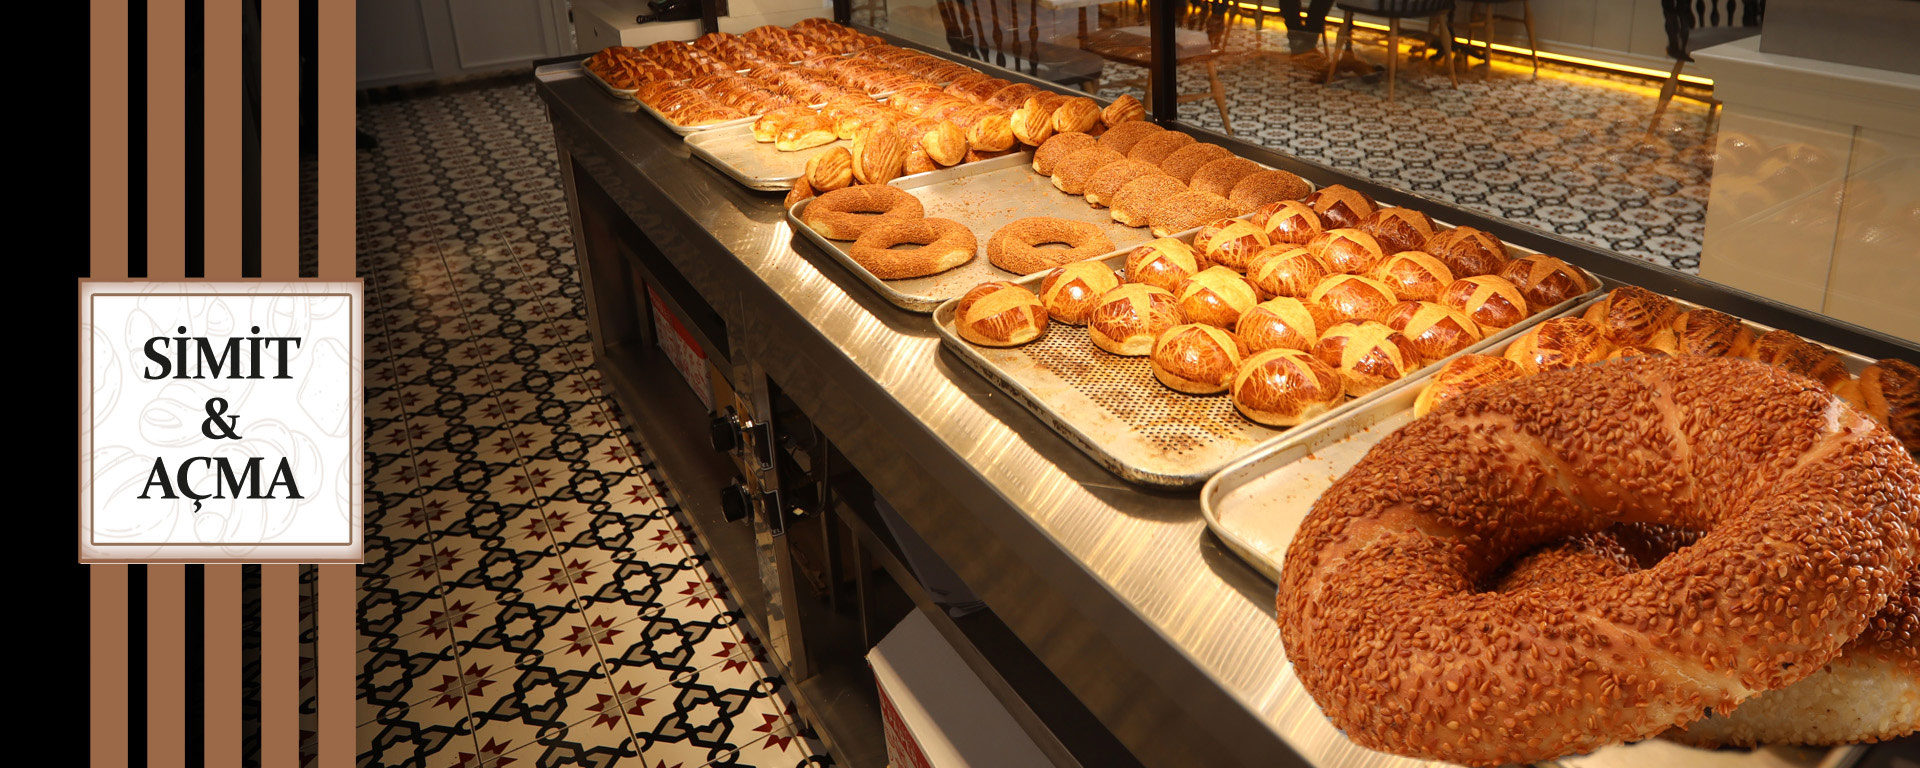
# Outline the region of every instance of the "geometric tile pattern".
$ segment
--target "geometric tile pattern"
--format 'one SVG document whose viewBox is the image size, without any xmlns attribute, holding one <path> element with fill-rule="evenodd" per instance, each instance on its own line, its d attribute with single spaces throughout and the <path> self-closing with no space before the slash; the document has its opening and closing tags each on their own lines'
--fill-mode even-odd
<svg viewBox="0 0 1920 768">
<path fill-rule="evenodd" d="M 359 765 L 416 768 L 503 766 L 784 766 L 830 764 L 707 565 L 707 556 L 653 476 L 645 448 L 630 442 L 593 362 L 569 224 L 545 113 L 525 80 L 444 89 L 362 108 L 358 119 L 379 146 L 360 153 L 359 268 L 366 290 L 367 563 L 359 570 Z"/>
<path fill-rule="evenodd" d="M 1226 36 L 1227 50 L 1218 67 L 1238 137 L 1424 196 L 1497 216 L 1685 272 L 1697 273 L 1711 171 L 1714 130 L 1706 104 L 1686 97 L 1673 99 L 1653 142 L 1641 142 L 1661 84 L 1657 81 L 1543 61 L 1537 81 L 1528 62 L 1497 53 L 1490 77 L 1481 66 L 1462 73 L 1456 89 L 1438 65 L 1412 64 L 1403 47 L 1396 98 L 1387 102 L 1385 84 L 1352 79 L 1321 85 L 1327 59 L 1317 53 L 1289 59 L 1279 21 L 1270 19 L 1263 34 L 1242 23 Z M 1217 105 L 1209 98 L 1180 105 L 1181 120 L 1209 130 L 1223 131 Z M 1359 29 L 1355 36 L 1355 53 L 1383 65 L 1385 34 Z M 1180 93 L 1207 93 L 1205 69 L 1197 64 L 1179 68 Z M 1102 82 L 1143 76 L 1143 69 L 1109 62 Z M 1116 96 L 1130 89 L 1106 87 L 1101 95 Z"/>
</svg>

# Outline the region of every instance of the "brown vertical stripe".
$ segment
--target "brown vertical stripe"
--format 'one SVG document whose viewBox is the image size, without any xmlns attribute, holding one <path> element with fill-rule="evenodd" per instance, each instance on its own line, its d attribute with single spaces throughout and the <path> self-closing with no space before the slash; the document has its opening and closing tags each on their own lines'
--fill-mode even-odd
<svg viewBox="0 0 1920 768">
<path fill-rule="evenodd" d="M 147 602 L 147 755 L 149 768 L 183 768 L 186 762 L 184 733 L 185 723 L 185 565 L 148 565 Z"/>
<path fill-rule="evenodd" d="M 89 680 L 90 730 L 89 739 L 91 768 L 127 768 L 129 760 L 127 737 L 128 612 L 127 567 L 120 565 L 90 565 L 88 569 L 90 585 L 89 609 L 90 661 Z M 124 275 L 125 263 L 121 260 L 118 270 Z"/>
<path fill-rule="evenodd" d="M 356 565 L 319 565 L 317 623 L 319 634 L 318 669 L 320 690 L 318 735 L 319 747 L 319 768 L 353 768 L 357 749 L 356 722 L 356 644 L 357 626 L 355 593 L 356 585 Z"/>
<path fill-rule="evenodd" d="M 147 221 L 148 275 L 154 279 L 171 280 L 185 277 L 185 52 L 185 12 L 182 0 L 152 0 L 147 6 Z"/>
<path fill-rule="evenodd" d="M 318 5 L 317 56 L 323 65 L 318 72 L 317 100 L 320 182 L 318 189 L 319 278 L 339 281 L 354 277 L 355 269 L 357 163 L 354 128 L 355 104 L 355 67 L 349 64 L 355 59 L 355 3 L 335 2 Z"/>
<path fill-rule="evenodd" d="M 204 658 L 204 737 L 206 766 L 237 766 L 241 764 L 242 670 L 242 565 L 206 565 L 205 569 L 204 602 L 205 607 Z M 219 275 L 209 272 L 209 277 L 238 277 L 237 259 L 231 275 Z"/>
<path fill-rule="evenodd" d="M 262 565 L 261 570 L 261 754 L 262 768 L 299 768 L 299 615 L 299 565 Z"/>
<path fill-rule="evenodd" d="M 263 0 L 260 6 L 261 22 L 261 154 L 260 161 L 261 259 L 262 276 L 270 281 L 298 279 L 299 241 L 299 8 L 296 0 Z"/>
<path fill-rule="evenodd" d="M 203 97 L 204 101 L 204 224 L 205 274 L 209 279 L 232 280 L 241 278 L 242 224 L 241 220 L 243 175 L 242 160 L 242 12 L 240 0 L 205 0 L 203 33 L 205 52 Z M 209 754 L 208 765 L 219 765 Z"/>
<path fill-rule="evenodd" d="M 90 83 L 90 221 L 91 278 L 122 277 L 126 276 L 128 199 L 126 171 L 128 134 L 126 82 L 128 67 L 128 29 L 126 0 L 92 0 L 90 10 L 90 45 L 87 57 Z"/>
</svg>

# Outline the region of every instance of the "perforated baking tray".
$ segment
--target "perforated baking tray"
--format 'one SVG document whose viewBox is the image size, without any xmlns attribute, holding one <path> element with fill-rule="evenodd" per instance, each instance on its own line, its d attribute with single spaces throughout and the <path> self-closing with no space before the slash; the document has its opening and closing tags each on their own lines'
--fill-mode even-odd
<svg viewBox="0 0 1920 768">
<path fill-rule="evenodd" d="M 1175 392 L 1156 381 L 1147 358 L 1117 356 L 1094 347 L 1085 328 L 1051 322 L 1042 339 L 1014 348 L 984 348 L 960 340 L 953 327 L 954 300 L 941 304 L 933 317 L 947 348 L 1118 477 L 1140 485 L 1169 488 L 1197 487 L 1237 460 L 1267 448 L 1314 425 L 1342 419 L 1351 412 L 1390 396 L 1412 379 L 1425 375 L 1453 358 L 1498 345 L 1593 295 L 1589 293 L 1545 310 L 1371 394 L 1351 399 L 1309 422 L 1285 430 L 1249 422 L 1235 410 L 1228 395 L 1193 396 Z M 1105 265 L 1123 272 L 1125 250 L 1103 258 Z M 1037 292 L 1044 273 L 1013 280 Z M 1508 244 L 1509 250 L 1522 255 L 1532 253 Z M 1191 243 L 1194 230 L 1178 236 Z"/>
</svg>

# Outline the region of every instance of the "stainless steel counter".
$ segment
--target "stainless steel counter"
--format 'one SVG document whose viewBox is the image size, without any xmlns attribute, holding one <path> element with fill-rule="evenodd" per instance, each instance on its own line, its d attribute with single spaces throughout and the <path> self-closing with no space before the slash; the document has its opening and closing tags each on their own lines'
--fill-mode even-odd
<svg viewBox="0 0 1920 768">
<path fill-rule="evenodd" d="M 778 196 L 747 191 L 689 154 L 678 137 L 580 77 L 555 76 L 538 84 L 572 175 L 605 191 L 659 247 L 672 266 L 725 319 L 734 359 L 751 358 L 801 407 L 931 546 L 1144 765 L 1152 766 L 1400 766 L 1414 763 L 1355 747 L 1329 724 L 1291 674 L 1274 624 L 1272 587 L 1209 536 L 1195 495 L 1144 492 L 1120 482 L 943 350 L 927 318 L 894 308 L 788 228 Z M 1913 352 L 1911 345 L 1823 322 L 1756 300 L 1509 226 L 1416 201 L 1296 160 L 1242 147 L 1243 154 L 1323 183 L 1344 182 L 1551 253 L 1560 253 L 1607 277 L 1645 283 L 1665 279 L 1662 289 L 1870 353 Z"/>
</svg>

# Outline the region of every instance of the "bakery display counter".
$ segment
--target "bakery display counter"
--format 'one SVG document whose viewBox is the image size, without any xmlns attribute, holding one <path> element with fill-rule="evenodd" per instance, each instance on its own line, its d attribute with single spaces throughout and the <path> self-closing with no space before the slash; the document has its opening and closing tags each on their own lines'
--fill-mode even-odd
<svg viewBox="0 0 1920 768">
<path fill-rule="evenodd" d="M 844 517 L 856 551 L 872 550 L 921 611 L 948 616 L 960 591 L 988 610 L 939 625 L 979 649 L 968 660 L 1053 762 L 1061 765 L 1401 767 L 1415 762 L 1358 747 L 1335 729 L 1291 674 L 1275 623 L 1273 585 L 1209 533 L 1197 492 L 1144 491 L 1115 476 L 948 350 L 929 317 L 900 309 L 794 229 L 779 195 L 750 191 L 692 155 L 680 137 L 574 69 L 543 74 L 536 86 L 551 118 L 599 364 L 634 429 L 642 436 L 803 713 L 844 765 L 881 765 L 877 717 L 860 702 L 872 683 L 862 666 L 835 663 L 811 649 L 868 639 L 809 618 L 850 611 L 808 587 L 840 579 L 843 548 L 830 532 L 817 550 L 795 542 L 832 529 L 821 518 Z M 1521 248 L 1560 256 L 1610 284 L 1637 285 L 1867 356 L 1920 360 L 1920 346 L 1369 182 L 1254 146 L 1207 136 L 1256 162 L 1297 173 L 1317 185 L 1342 184 L 1456 224 L 1484 229 Z M 1811 766 L 1848 757 L 1819 750 L 1697 753 L 1661 741 L 1565 760 L 1570 765 Z M 853 504 L 865 491 L 839 491 L 839 471 L 857 474 L 883 504 Z M 715 377 L 697 396 L 671 380 L 676 371 Z M 710 451 L 697 412 L 718 413 Z M 859 611 L 884 601 L 884 594 L 862 590 Z M 932 588 L 945 568 L 954 587 Z"/>
</svg>

